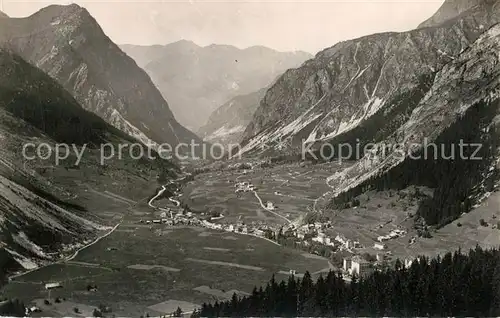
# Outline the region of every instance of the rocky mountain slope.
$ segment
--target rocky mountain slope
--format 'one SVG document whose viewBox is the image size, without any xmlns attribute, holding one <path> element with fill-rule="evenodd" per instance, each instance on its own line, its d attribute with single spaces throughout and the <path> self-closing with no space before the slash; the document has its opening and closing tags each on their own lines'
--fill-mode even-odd
<svg viewBox="0 0 500 318">
<path fill-rule="evenodd" d="M 38 67 L 55 79 L 67 90 L 87 109 L 97 114 L 116 127 L 143 142 L 169 143 L 174 146 L 180 142 L 189 142 L 193 139 L 198 140 L 195 135 L 180 125 L 175 119 L 167 103 L 148 76 L 141 68 L 104 34 L 98 23 L 83 7 L 74 4 L 66 6 L 49 6 L 26 18 L 0 19 L 0 41 L 2 45 L 15 51 L 26 60 Z"/>
<path fill-rule="evenodd" d="M 469 47 L 447 64 L 437 73 L 430 89 L 415 107 L 407 121 L 386 139 L 375 145 L 367 155 L 350 168 L 330 177 L 327 181 L 333 190 L 333 199 L 331 206 L 347 200 L 369 188 L 403 187 L 409 184 L 424 184 L 435 189 L 434 197 L 420 208 L 419 213 L 430 224 L 445 224 L 469 210 L 496 189 L 500 168 L 500 58 L 498 54 L 500 50 L 500 25 L 497 24 L 483 34 Z"/>
<path fill-rule="evenodd" d="M 500 20 L 500 12 L 497 3 L 485 2 L 436 27 L 422 28 L 407 32 L 377 34 L 339 43 L 332 47 L 324 50 L 297 69 L 288 70 L 267 92 L 244 134 L 244 153 L 259 152 L 263 143 L 271 147 L 287 137 L 293 148 L 298 149 L 304 142 L 317 148 L 325 142 L 336 144 L 343 142 L 352 142 L 359 138 L 361 143 L 382 140 L 408 119 L 413 109 L 432 84 L 433 77 L 442 67 L 455 58 L 477 39 L 481 33 Z"/>
<path fill-rule="evenodd" d="M 256 46 L 245 49 L 240 49 L 227 45 L 212 45 L 201 47 L 190 41 L 180 41 L 161 47 L 144 47 L 122 46 L 123 50 L 135 59 L 139 65 L 143 65 L 145 69 L 164 96 L 168 99 L 173 112 L 180 123 L 195 131 L 206 123 L 207 119 L 214 110 L 234 97 L 249 94 L 269 85 L 275 78 L 286 70 L 298 66 L 312 56 L 304 52 L 278 52 L 262 46 Z"/>
<path fill-rule="evenodd" d="M 140 189 L 156 183 L 147 176 L 176 172 L 176 168 L 171 163 L 161 160 L 133 160 L 126 151 L 121 158 L 116 157 L 100 165 L 100 145 L 107 143 L 114 145 L 136 143 L 136 140 L 107 123 L 97 115 L 83 109 L 69 93 L 51 78 L 16 55 L 0 49 L 0 234 L 0 261 L 3 272 L 30 269 L 46 262 L 54 261 L 94 238 L 101 233 L 110 229 L 110 224 L 98 216 L 99 209 L 88 210 L 88 202 L 84 197 L 87 188 L 112 186 L 113 191 L 121 192 L 132 182 Z M 56 146 L 61 143 L 68 144 L 82 152 L 81 162 L 76 162 L 76 155 L 72 151 L 66 159 L 56 162 L 55 157 Z M 41 145 L 38 156 L 36 148 Z"/>
<path fill-rule="evenodd" d="M 494 4 L 495 0 L 446 0 L 435 14 L 425 21 L 418 26 L 419 28 L 436 26 L 458 16 L 463 13 L 472 8 L 476 6 L 488 5 L 489 4 Z"/>
<path fill-rule="evenodd" d="M 214 111 L 210 116 L 207 123 L 199 129 L 198 134 L 201 137 L 206 141 L 210 143 L 219 143 L 223 145 L 238 144 L 246 127 L 252 119 L 254 113 L 258 107 L 261 100 L 264 96 L 268 88 L 264 88 L 260 90 L 246 95 L 242 95 L 235 97 Z"/>
</svg>

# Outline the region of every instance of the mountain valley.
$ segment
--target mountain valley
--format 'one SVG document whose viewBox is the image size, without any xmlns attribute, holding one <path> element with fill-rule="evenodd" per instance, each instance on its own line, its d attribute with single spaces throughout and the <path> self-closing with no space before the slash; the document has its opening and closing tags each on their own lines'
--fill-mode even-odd
<svg viewBox="0 0 500 318">
<path fill-rule="evenodd" d="M 114 45 L 87 10 L 77 5 L 49 6 L 26 18 L 0 17 L 0 231 L 1 296 L 37 309 L 30 316 L 84 317 L 217 316 L 447 316 L 500 314 L 500 251 L 500 0 L 446 0 L 435 14 L 411 31 L 380 33 L 340 42 L 312 56 L 302 52 L 279 52 L 259 45 L 242 50 L 230 45 L 199 46 L 186 39 L 166 45 Z M 239 147 L 236 157 L 196 159 L 192 157 L 164 159 L 138 156 L 129 145 L 135 144 L 156 152 L 155 143 L 178 145 L 191 142 Z M 114 149 L 103 161 L 104 148 Z"/>
</svg>

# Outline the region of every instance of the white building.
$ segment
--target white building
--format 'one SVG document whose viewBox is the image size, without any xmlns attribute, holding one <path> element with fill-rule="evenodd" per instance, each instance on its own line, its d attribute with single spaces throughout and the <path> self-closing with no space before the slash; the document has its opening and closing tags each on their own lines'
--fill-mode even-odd
<svg viewBox="0 0 500 318">
<path fill-rule="evenodd" d="M 405 259 L 404 264 L 405 267 L 408 268 L 411 266 L 414 260 L 410 258 L 409 259 Z"/>
<path fill-rule="evenodd" d="M 353 275 L 355 274 L 358 276 L 363 276 L 369 274 L 371 271 L 371 267 L 369 262 L 359 257 L 354 257 L 351 261 L 351 269 L 350 273 Z"/>
<path fill-rule="evenodd" d="M 268 201 L 266 204 L 267 209 L 270 210 L 274 210 L 275 208 L 272 202 Z"/>
<path fill-rule="evenodd" d="M 313 238 L 312 237 L 312 241 L 319 242 L 317 243 L 324 244 L 325 238 L 322 236 L 318 236 Z"/>
<path fill-rule="evenodd" d="M 256 229 L 254 232 L 255 235 L 262 236 L 264 235 L 264 231 L 260 230 L 261 229 Z"/>
<path fill-rule="evenodd" d="M 383 250 L 387 248 L 388 247 L 384 244 L 380 243 L 375 243 L 374 246 L 375 249 L 379 250 Z"/>
<path fill-rule="evenodd" d="M 340 244 L 344 245 L 346 244 L 346 240 L 342 237 L 339 235 L 338 234 L 335 238 L 336 241 L 342 243 Z"/>
<path fill-rule="evenodd" d="M 381 236 L 377 237 L 377 239 L 380 243 L 381 242 L 385 241 L 389 239 L 387 236 Z"/>
<path fill-rule="evenodd" d="M 49 283 L 45 284 L 45 289 L 49 290 L 52 289 L 58 288 L 62 288 L 62 285 L 58 282 L 52 282 L 54 283 Z"/>
<path fill-rule="evenodd" d="M 347 272 L 350 272 L 352 264 L 351 258 L 344 258 L 343 261 L 343 270 Z"/>
</svg>

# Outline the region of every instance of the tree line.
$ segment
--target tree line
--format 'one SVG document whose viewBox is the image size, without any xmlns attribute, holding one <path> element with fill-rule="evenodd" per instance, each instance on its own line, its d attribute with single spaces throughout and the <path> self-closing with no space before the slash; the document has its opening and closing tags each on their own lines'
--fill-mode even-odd
<svg viewBox="0 0 500 318">
<path fill-rule="evenodd" d="M 277 281 L 273 276 L 265 287 L 255 288 L 251 295 L 239 298 L 236 294 L 228 301 L 203 304 L 200 310 L 192 315 L 196 317 L 237 316 L 249 316 L 269 317 L 276 316 L 399 316 L 500 316 L 500 251 L 496 249 L 487 250 L 477 247 L 466 254 L 459 251 L 431 259 L 424 257 L 418 258 L 407 268 L 398 259 L 394 267 L 375 272 L 365 277 L 353 277 L 351 282 L 345 281 L 340 273 L 330 272 L 326 277 L 320 276 L 315 282 L 307 271 L 301 279 L 290 275 L 287 281 Z"/>
</svg>

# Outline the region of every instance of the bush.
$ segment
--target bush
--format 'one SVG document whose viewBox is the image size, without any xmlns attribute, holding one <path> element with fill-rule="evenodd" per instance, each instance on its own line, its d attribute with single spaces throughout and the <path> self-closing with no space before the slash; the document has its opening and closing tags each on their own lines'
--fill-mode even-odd
<svg viewBox="0 0 500 318">
<path fill-rule="evenodd" d="M 112 312 L 112 310 L 110 306 L 107 306 L 103 304 L 100 304 L 98 307 L 101 312 L 104 313 L 108 313 Z"/>
<path fill-rule="evenodd" d="M 360 200 L 358 199 L 353 199 L 351 203 L 352 208 L 353 207 L 357 207 L 360 206 Z"/>
<path fill-rule="evenodd" d="M 363 256 L 363 258 L 367 261 L 371 262 L 375 262 L 376 260 L 376 256 L 372 255 L 368 253 L 364 253 Z"/>
<path fill-rule="evenodd" d="M 462 225 L 459 221 L 457 224 L 457 227 L 462 227 Z"/>
<path fill-rule="evenodd" d="M 74 306 L 73 310 L 75 313 L 79 313 L 79 308 L 75 307 Z"/>
<path fill-rule="evenodd" d="M 93 313 L 93 317 L 101 317 L 103 316 L 101 311 L 98 309 L 94 309 Z"/>
<path fill-rule="evenodd" d="M 427 230 L 427 229 L 422 232 L 422 237 L 427 238 L 432 238 L 432 236 L 429 230 Z"/>
<path fill-rule="evenodd" d="M 44 300 L 44 304 L 48 306 L 49 305 L 51 305 L 50 301 L 46 299 Z"/>
<path fill-rule="evenodd" d="M 176 317 L 182 317 L 182 313 L 183 313 L 180 307 L 179 306 L 175 312 L 174 312 L 173 316 Z"/>
<path fill-rule="evenodd" d="M 484 219 L 480 219 L 479 224 L 484 227 L 487 227 L 488 225 L 488 224 Z"/>
</svg>

